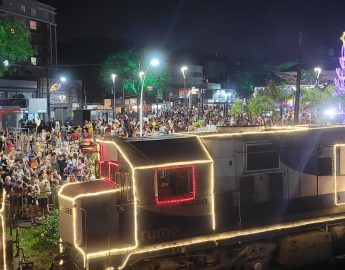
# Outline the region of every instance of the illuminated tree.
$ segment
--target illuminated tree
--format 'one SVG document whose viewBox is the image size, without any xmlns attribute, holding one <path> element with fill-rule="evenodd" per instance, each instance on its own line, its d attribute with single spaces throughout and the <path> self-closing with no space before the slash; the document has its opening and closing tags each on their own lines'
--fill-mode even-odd
<svg viewBox="0 0 345 270">
<path fill-rule="evenodd" d="M 105 61 L 102 65 L 101 70 L 101 76 L 106 85 L 111 86 L 111 74 L 116 73 L 123 81 L 123 88 L 127 95 L 137 95 L 140 91 L 141 84 L 139 76 L 139 72 L 144 70 L 146 67 L 146 65 L 142 59 L 145 57 L 141 57 L 146 53 L 144 51 L 140 52 L 132 50 L 128 50 L 122 52 L 110 55 Z M 156 69 L 151 68 L 146 77 L 145 82 L 144 89 L 152 88 L 159 97 L 164 95 L 167 89 L 168 79 L 168 74 L 160 69 L 156 70 Z"/>
<path fill-rule="evenodd" d="M 267 84 L 262 94 L 263 94 L 270 98 L 276 105 L 279 109 L 280 113 L 280 117 L 282 117 L 284 107 L 287 104 L 288 100 L 292 99 L 294 95 L 294 92 L 287 90 L 285 85 L 283 84 L 278 84 L 271 80 Z"/>
<path fill-rule="evenodd" d="M 245 112 L 245 104 L 243 100 L 242 99 L 238 99 L 232 104 L 231 109 L 231 114 L 234 116 L 241 114 L 244 110 Z"/>
<path fill-rule="evenodd" d="M 0 17 L 0 77 L 6 70 L 6 65 L 4 65 L 4 61 L 10 64 L 22 61 L 24 61 L 33 55 L 33 50 L 29 42 L 30 34 L 26 26 L 20 22 L 8 17 Z"/>
<path fill-rule="evenodd" d="M 274 111 L 275 109 L 275 102 L 268 96 L 263 93 L 259 93 L 254 96 L 252 96 L 247 107 L 248 107 L 248 111 L 251 116 L 258 116 L 262 115 L 265 111 Z"/>
<path fill-rule="evenodd" d="M 339 59 L 340 64 L 340 68 L 336 68 L 337 79 L 336 77 L 334 81 L 335 82 L 336 88 L 334 92 L 335 95 L 344 95 L 345 93 L 345 32 L 343 32 L 343 34 L 340 39 L 341 39 L 343 43 L 341 51 L 341 56 Z"/>
</svg>

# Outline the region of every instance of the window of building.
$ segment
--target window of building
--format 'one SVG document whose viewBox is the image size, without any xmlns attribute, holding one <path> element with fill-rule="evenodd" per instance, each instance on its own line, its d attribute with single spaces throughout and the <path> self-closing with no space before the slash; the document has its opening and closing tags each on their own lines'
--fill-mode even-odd
<svg viewBox="0 0 345 270">
<path fill-rule="evenodd" d="M 37 30 L 37 21 L 31 20 L 30 21 L 30 29 L 33 30 Z"/>
<path fill-rule="evenodd" d="M 154 174 L 155 192 L 155 199 L 157 204 L 172 204 L 187 201 L 193 200 L 195 197 L 195 188 L 196 184 L 195 173 L 195 167 L 191 165 L 185 165 L 183 166 L 176 166 L 160 168 L 156 169 Z"/>
<path fill-rule="evenodd" d="M 21 12 L 25 13 L 26 11 L 26 6 L 23 4 L 20 5 Z"/>
<path fill-rule="evenodd" d="M 279 168 L 279 152 L 277 148 L 271 143 L 251 143 L 246 145 L 246 171 L 253 171 L 270 170 Z"/>
<path fill-rule="evenodd" d="M 37 10 L 35 8 L 31 8 L 31 16 L 36 16 L 37 14 Z"/>
<path fill-rule="evenodd" d="M 33 65 L 37 65 L 37 58 L 35 57 L 31 57 L 31 64 Z"/>
</svg>

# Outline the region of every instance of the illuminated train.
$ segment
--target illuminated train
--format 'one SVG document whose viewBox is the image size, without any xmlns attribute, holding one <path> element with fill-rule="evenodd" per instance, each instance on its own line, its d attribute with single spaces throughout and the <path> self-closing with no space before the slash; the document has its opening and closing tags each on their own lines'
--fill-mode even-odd
<svg viewBox="0 0 345 270">
<path fill-rule="evenodd" d="M 62 187 L 59 193 L 61 238 L 71 255 L 81 268 L 92 269 L 179 269 L 183 268 L 206 269 L 264 269 L 273 261 L 286 267 L 296 267 L 306 264 L 326 261 L 334 256 L 345 252 L 345 126 L 332 126 L 328 127 L 299 127 L 288 129 L 271 129 L 253 130 L 242 128 L 238 132 L 195 134 L 184 134 L 123 140 L 106 139 L 98 142 L 101 180 L 90 182 L 67 184 Z"/>
</svg>

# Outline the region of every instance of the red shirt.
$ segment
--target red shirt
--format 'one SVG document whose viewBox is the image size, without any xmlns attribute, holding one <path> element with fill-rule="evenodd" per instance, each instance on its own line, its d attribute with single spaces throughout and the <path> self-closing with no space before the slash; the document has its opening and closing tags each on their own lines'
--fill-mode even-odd
<svg viewBox="0 0 345 270">
<path fill-rule="evenodd" d="M 73 140 L 77 140 L 79 137 L 79 133 L 77 132 L 73 132 L 71 135 L 71 136 Z"/>
</svg>

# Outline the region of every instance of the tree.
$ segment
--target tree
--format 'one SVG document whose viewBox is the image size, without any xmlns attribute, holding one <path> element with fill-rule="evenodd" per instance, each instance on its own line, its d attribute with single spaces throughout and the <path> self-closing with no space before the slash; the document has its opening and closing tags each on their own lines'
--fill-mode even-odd
<svg viewBox="0 0 345 270">
<path fill-rule="evenodd" d="M 267 84 L 264 91 L 263 90 L 263 94 L 267 95 L 276 105 L 279 109 L 280 113 L 280 117 L 282 118 L 283 110 L 284 106 L 286 105 L 287 101 L 293 98 L 294 94 L 294 92 L 287 90 L 285 85 L 283 84 L 278 84 L 271 80 L 267 83 Z"/>
<path fill-rule="evenodd" d="M 113 54 L 108 57 L 102 65 L 101 70 L 101 76 L 106 85 L 110 87 L 112 83 L 111 78 L 111 74 L 115 72 L 122 81 L 123 79 L 123 88 L 127 95 L 136 95 L 140 92 L 141 84 L 139 77 L 139 72 L 144 70 L 148 65 L 141 59 L 144 59 L 145 51 L 140 51 L 128 50 Z M 151 68 L 147 74 L 145 81 L 144 89 L 146 89 L 150 86 L 154 89 L 156 94 L 159 97 L 165 95 L 167 89 L 168 79 L 168 74 L 161 69 L 157 70 Z"/>
<path fill-rule="evenodd" d="M 326 104 L 330 103 L 334 103 L 336 104 L 342 101 L 343 97 L 344 96 L 334 96 L 333 94 L 335 89 L 335 85 L 331 84 L 323 88 L 316 87 L 305 89 L 307 88 L 302 88 L 302 93 L 303 97 L 302 100 L 302 104 L 303 106 L 307 106 L 312 110 L 316 112 L 318 116 L 319 115 L 321 110 Z"/>
<path fill-rule="evenodd" d="M 244 110 L 245 105 L 242 99 L 238 99 L 232 104 L 231 109 L 231 114 L 235 116 L 236 115 L 237 115 L 241 114 Z"/>
<path fill-rule="evenodd" d="M 249 97 L 253 94 L 254 90 L 254 76 L 251 74 L 253 73 L 245 72 L 241 72 L 236 75 L 237 87 L 237 91 L 240 97 L 248 98 Z"/>
<path fill-rule="evenodd" d="M 268 96 L 263 93 L 259 93 L 254 96 L 252 96 L 249 102 L 248 107 L 248 111 L 251 116 L 259 116 L 263 114 L 263 112 L 268 111 L 274 111 L 275 109 L 275 102 Z"/>
<path fill-rule="evenodd" d="M 33 55 L 33 50 L 29 42 L 30 33 L 25 25 L 11 18 L 7 17 L 0 17 L 0 72 L 1 77 L 5 71 L 7 67 L 2 63 L 7 60 L 10 63 L 14 63 L 24 61 Z"/>
</svg>

